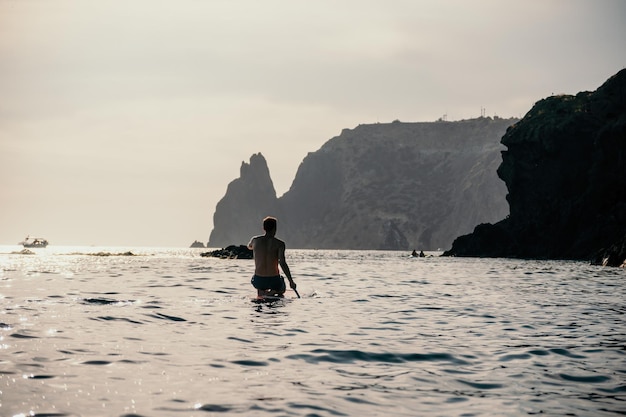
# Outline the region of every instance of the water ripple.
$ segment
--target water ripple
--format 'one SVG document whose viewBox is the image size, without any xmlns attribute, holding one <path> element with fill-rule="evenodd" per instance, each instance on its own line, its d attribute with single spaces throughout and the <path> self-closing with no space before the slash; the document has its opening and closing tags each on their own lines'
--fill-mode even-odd
<svg viewBox="0 0 626 417">
<path fill-rule="evenodd" d="M 405 354 L 383 353 L 374 353 L 357 350 L 335 350 L 317 349 L 312 351 L 313 354 L 300 354 L 287 356 L 288 359 L 292 359 L 303 360 L 309 363 L 329 362 L 336 363 L 352 363 L 356 361 L 392 363 L 415 362 L 451 362 L 457 364 L 467 364 L 466 361 L 456 358 L 452 355 L 445 353 L 439 353 L 421 354 L 413 353 Z"/>
<path fill-rule="evenodd" d="M 479 390 L 488 390 L 501 388 L 505 385 L 498 383 L 482 383 L 458 379 L 457 382 L 470 386 Z"/>
<path fill-rule="evenodd" d="M 179 322 L 183 322 L 188 321 L 185 319 L 180 317 L 172 316 L 160 313 L 157 313 L 148 315 L 150 317 L 172 321 Z"/>
<path fill-rule="evenodd" d="M 563 374 L 559 374 L 560 377 L 565 380 L 570 381 L 584 383 L 598 383 L 605 382 L 611 380 L 611 378 L 607 376 L 600 375 L 582 376 Z"/>
</svg>

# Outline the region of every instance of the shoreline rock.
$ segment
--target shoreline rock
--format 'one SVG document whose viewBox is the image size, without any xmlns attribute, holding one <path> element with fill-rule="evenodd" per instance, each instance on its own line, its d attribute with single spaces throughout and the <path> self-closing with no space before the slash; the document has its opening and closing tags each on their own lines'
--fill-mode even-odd
<svg viewBox="0 0 626 417">
<path fill-rule="evenodd" d="M 253 259 L 253 251 L 249 249 L 244 245 L 231 245 L 224 248 L 212 251 L 206 252 L 199 254 L 203 257 L 214 257 L 222 259 Z"/>
<path fill-rule="evenodd" d="M 616 243 L 607 249 L 602 249 L 596 253 L 591 262 L 594 265 L 598 265 L 616 267 L 626 268 L 626 236 L 622 241 Z"/>
</svg>

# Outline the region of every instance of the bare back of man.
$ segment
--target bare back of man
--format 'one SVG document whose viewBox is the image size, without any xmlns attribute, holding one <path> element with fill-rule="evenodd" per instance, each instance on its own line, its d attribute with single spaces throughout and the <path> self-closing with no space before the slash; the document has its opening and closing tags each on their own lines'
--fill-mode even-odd
<svg viewBox="0 0 626 417">
<path fill-rule="evenodd" d="M 274 295 L 283 296 L 286 289 L 284 279 L 280 276 L 279 265 L 289 280 L 290 285 L 295 291 L 296 285 L 292 278 L 289 268 L 285 259 L 285 243 L 281 240 L 275 237 L 276 230 L 275 219 L 271 218 L 273 220 L 268 223 L 265 222 L 266 218 L 264 222 L 265 235 L 257 236 L 253 237 L 248 244 L 248 248 L 253 250 L 255 263 L 255 273 L 252 279 L 251 283 L 257 290 L 259 296 L 270 295 Z"/>
<path fill-rule="evenodd" d="M 285 244 L 280 240 L 272 236 L 263 235 L 265 236 L 258 236 L 253 238 L 251 242 L 252 249 L 254 252 L 255 270 L 255 274 L 259 276 L 263 276 L 267 277 L 279 275 L 279 266 L 280 252 L 284 253 Z"/>
</svg>

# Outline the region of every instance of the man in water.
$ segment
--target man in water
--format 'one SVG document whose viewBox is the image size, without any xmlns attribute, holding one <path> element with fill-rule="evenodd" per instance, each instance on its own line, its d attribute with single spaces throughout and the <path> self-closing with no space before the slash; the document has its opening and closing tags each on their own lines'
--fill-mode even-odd
<svg viewBox="0 0 626 417">
<path fill-rule="evenodd" d="M 279 264 L 289 281 L 291 289 L 296 290 L 296 284 L 293 280 L 285 258 L 285 243 L 281 240 L 275 237 L 277 226 L 277 218 L 267 216 L 263 221 L 264 235 L 252 237 L 248 244 L 248 248 L 253 250 L 255 263 L 255 273 L 251 281 L 252 285 L 257 289 L 259 298 L 266 295 L 278 296 L 282 297 L 286 289 L 284 278 L 280 276 L 279 269 Z"/>
</svg>

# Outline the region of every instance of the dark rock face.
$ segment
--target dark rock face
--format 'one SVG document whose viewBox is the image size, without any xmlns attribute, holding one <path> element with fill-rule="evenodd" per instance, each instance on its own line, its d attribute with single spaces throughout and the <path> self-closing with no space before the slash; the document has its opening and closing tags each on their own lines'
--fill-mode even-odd
<svg viewBox="0 0 626 417">
<path fill-rule="evenodd" d="M 262 233 L 262 219 L 266 216 L 276 212 L 278 206 L 276 194 L 265 158 L 259 153 L 251 156 L 249 164 L 243 161 L 240 170 L 240 177 L 229 184 L 225 196 L 218 202 L 214 215 L 214 227 L 209 238 L 208 247 L 221 247 L 231 244 L 247 243 L 252 235 Z"/>
<path fill-rule="evenodd" d="M 231 245 L 224 248 L 212 251 L 206 252 L 199 254 L 203 257 L 215 257 L 223 259 L 253 259 L 253 251 L 249 249 L 244 245 Z"/>
<path fill-rule="evenodd" d="M 412 123 L 398 123 L 363 125 L 346 130 L 303 159 L 290 190 L 277 200 L 265 161 L 260 154 L 253 156 L 249 167 L 243 164 L 241 177 L 230 184 L 225 196 L 218 204 L 214 217 L 214 228 L 209 241 L 210 248 L 236 243 L 246 243 L 252 235 L 261 233 L 261 219 L 267 215 L 278 216 L 278 235 L 292 248 L 348 249 L 429 250 L 450 246 L 455 237 L 471 231 L 477 223 L 501 220 L 508 214 L 505 184 L 497 177 L 496 170 L 501 161 L 501 136 L 517 119 L 483 118 L 454 122 Z"/>
<path fill-rule="evenodd" d="M 591 260 L 592 263 L 597 265 L 619 267 L 626 268 L 626 235 L 622 239 L 617 241 L 617 242 L 607 249 L 602 249 L 596 253 L 594 257 Z"/>
<path fill-rule="evenodd" d="M 538 101 L 524 118 L 509 129 L 501 141 L 509 149 L 502 153 L 503 162 L 498 169 L 498 174 L 506 183 L 511 216 L 494 225 L 486 224 L 478 226 L 472 234 L 459 237 L 444 255 L 461 256 L 494 256 L 563 259 L 606 259 L 612 246 L 613 258 L 618 258 L 621 249 L 621 259 L 613 262 L 621 264 L 624 260 L 624 242 L 626 238 L 626 70 L 622 70 L 594 92 L 582 92 L 574 96 L 557 96 Z"/>
</svg>

